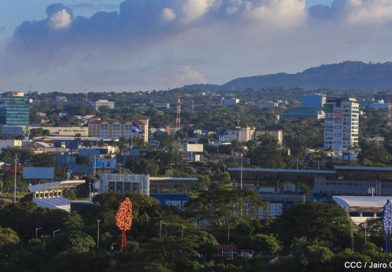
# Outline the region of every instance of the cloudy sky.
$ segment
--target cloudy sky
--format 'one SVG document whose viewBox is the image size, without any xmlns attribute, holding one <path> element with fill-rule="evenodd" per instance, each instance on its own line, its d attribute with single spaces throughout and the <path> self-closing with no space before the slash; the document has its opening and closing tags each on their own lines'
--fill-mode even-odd
<svg viewBox="0 0 392 272">
<path fill-rule="evenodd" d="M 279 72 L 297 72 L 312 66 L 349 60 L 383 62 L 392 60 L 392 0 L 149 0 L 65 0 L 61 2 L 46 0 L 0 0 L 0 90 L 73 91 L 130 91 L 172 88 L 192 83 L 223 83 L 236 77 Z"/>
</svg>

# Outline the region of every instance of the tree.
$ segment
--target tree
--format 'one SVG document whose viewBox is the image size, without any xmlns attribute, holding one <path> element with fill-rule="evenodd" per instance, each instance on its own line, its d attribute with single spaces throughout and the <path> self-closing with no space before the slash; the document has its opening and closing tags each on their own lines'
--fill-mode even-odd
<svg viewBox="0 0 392 272">
<path fill-rule="evenodd" d="M 265 203 L 262 201 L 257 193 L 245 190 L 240 191 L 221 189 L 213 190 L 202 193 L 197 197 L 188 201 L 186 204 L 185 209 L 188 215 L 199 222 L 204 221 L 209 223 L 210 225 L 220 227 L 220 228 L 225 227 L 236 218 L 240 217 L 241 211 L 247 216 L 257 218 L 260 209 L 263 208 Z"/>
<path fill-rule="evenodd" d="M 308 271 L 329 271 L 329 268 L 327 266 L 332 260 L 334 257 L 334 253 L 326 246 L 322 244 L 317 241 L 308 241 L 306 238 L 302 237 L 294 240 L 291 246 L 291 250 L 293 255 L 298 262 L 298 266 L 303 269 L 305 268 Z"/>
<path fill-rule="evenodd" d="M 79 252 L 87 252 L 91 249 L 95 247 L 95 240 L 89 235 L 79 230 L 74 230 L 76 231 L 64 232 L 60 233 L 56 235 L 54 239 L 49 243 L 48 247 L 50 252 L 57 253 L 71 249 L 77 250 Z"/>
<path fill-rule="evenodd" d="M 379 146 L 375 144 L 371 144 L 363 147 L 361 153 L 360 151 L 359 157 L 360 161 L 365 165 L 385 165 L 389 164 L 391 160 L 391 156 L 387 150 L 382 146 Z"/>
<path fill-rule="evenodd" d="M 280 242 L 272 235 L 270 234 L 257 234 L 253 236 L 252 236 L 249 242 L 250 242 L 250 248 L 261 254 L 271 256 L 276 256 L 276 255 L 281 248 Z"/>
<path fill-rule="evenodd" d="M 6 260 L 13 257 L 11 257 L 15 251 L 15 247 L 19 244 L 20 240 L 20 239 L 17 233 L 13 230 L 9 228 L 1 228 L 0 226 L 0 260 L 2 259 Z"/>
<path fill-rule="evenodd" d="M 267 167 L 283 167 L 284 165 L 283 153 L 280 147 L 275 140 L 268 137 L 264 137 L 260 145 L 249 152 L 246 156 L 251 160 L 251 164 L 256 166 Z"/>
<path fill-rule="evenodd" d="M 285 246 L 290 245 L 292 241 L 296 238 L 304 237 L 311 241 L 315 240 L 322 241 L 331 246 L 344 248 L 350 245 L 350 240 L 351 220 L 343 209 L 337 206 L 319 202 L 317 203 L 305 204 L 296 206 L 288 210 L 272 224 L 272 229 L 278 236 Z"/>
</svg>

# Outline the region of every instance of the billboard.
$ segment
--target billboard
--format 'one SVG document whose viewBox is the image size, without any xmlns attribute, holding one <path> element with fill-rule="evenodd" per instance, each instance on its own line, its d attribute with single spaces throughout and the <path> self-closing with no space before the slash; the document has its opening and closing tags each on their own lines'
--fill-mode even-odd
<svg viewBox="0 0 392 272">
<path fill-rule="evenodd" d="M 53 180 L 55 176 L 54 167 L 23 167 L 23 179 L 28 180 Z"/>
<path fill-rule="evenodd" d="M 203 144 L 187 144 L 186 147 L 186 151 L 189 152 L 202 152 L 204 151 L 203 146 Z"/>
</svg>

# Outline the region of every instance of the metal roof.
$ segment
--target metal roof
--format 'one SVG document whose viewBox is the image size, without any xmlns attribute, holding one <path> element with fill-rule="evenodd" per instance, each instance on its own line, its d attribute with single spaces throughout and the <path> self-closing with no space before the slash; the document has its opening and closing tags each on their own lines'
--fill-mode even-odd
<svg viewBox="0 0 392 272">
<path fill-rule="evenodd" d="M 270 173 L 274 173 L 281 174 L 285 173 L 292 174 L 335 174 L 339 171 L 358 171 L 381 172 L 392 172 L 392 167 L 375 167 L 353 166 L 335 166 L 335 170 L 327 170 L 305 169 L 289 169 L 267 168 L 242 168 L 242 172 L 251 172 Z M 232 167 L 227 169 L 229 171 L 241 171 L 241 167 Z"/>
<path fill-rule="evenodd" d="M 46 183 L 34 185 L 30 185 L 29 187 L 29 191 L 35 193 L 33 192 L 37 192 L 52 189 L 60 188 L 60 189 L 76 187 L 77 186 L 85 183 L 85 180 L 64 180 L 66 181 L 54 182 Z"/>
<path fill-rule="evenodd" d="M 244 172 L 252 172 L 271 173 L 281 173 L 300 174 L 336 174 L 336 171 L 332 170 L 316 170 L 296 169 L 285 169 L 265 168 L 242 168 L 243 173 Z M 228 171 L 241 171 L 241 167 L 237 167 L 235 168 L 228 168 Z"/>
<path fill-rule="evenodd" d="M 191 181 L 198 181 L 198 178 L 188 177 L 150 177 L 150 181 Z"/>
<path fill-rule="evenodd" d="M 356 208 L 383 208 L 383 207 L 386 203 L 388 199 L 392 200 L 392 196 L 332 196 L 333 200 L 341 207 L 347 210 L 348 209 L 355 207 Z"/>
<path fill-rule="evenodd" d="M 392 167 L 374 167 L 356 166 L 335 166 L 336 171 L 337 170 L 341 170 L 358 171 L 377 171 L 388 172 L 392 172 Z"/>
</svg>

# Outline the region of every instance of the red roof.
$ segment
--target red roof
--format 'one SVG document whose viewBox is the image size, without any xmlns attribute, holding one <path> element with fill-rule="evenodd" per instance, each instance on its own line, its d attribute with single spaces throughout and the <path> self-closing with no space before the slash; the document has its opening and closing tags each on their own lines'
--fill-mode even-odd
<svg viewBox="0 0 392 272">
<path fill-rule="evenodd" d="M 120 123 L 120 124 L 135 123 L 143 125 L 146 125 L 148 121 L 148 119 L 142 119 L 131 121 L 133 120 L 124 120 L 126 121 L 120 120 L 103 120 L 96 119 L 89 121 L 89 124 L 100 124 L 105 123 L 109 124 Z"/>
</svg>

